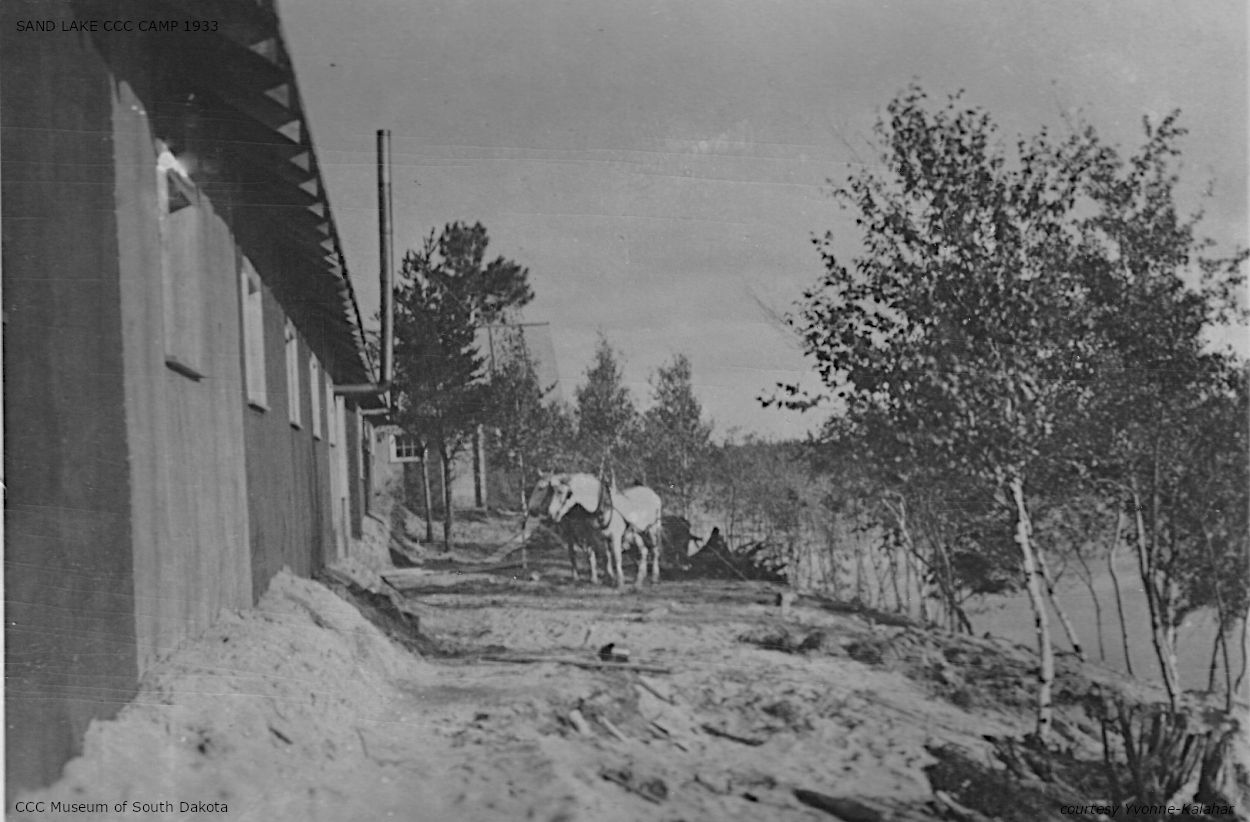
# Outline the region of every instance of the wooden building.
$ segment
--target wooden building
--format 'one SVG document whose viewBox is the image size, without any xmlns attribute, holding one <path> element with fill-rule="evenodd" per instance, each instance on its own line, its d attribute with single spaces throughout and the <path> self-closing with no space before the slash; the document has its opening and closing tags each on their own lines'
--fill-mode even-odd
<svg viewBox="0 0 1250 822">
<path fill-rule="evenodd" d="M 152 3 L 14 0 L 1 7 L 0 63 L 5 81 L 2 110 L 4 369 L 6 771 L 9 794 L 53 781 L 79 745 L 89 720 L 114 715 L 131 697 L 143 671 L 180 641 L 205 629 L 225 609 L 249 608 L 283 566 L 305 576 L 348 549 L 368 509 L 372 434 L 365 414 L 382 406 L 373 394 L 335 395 L 335 387 L 374 381 L 358 312 L 273 0 Z M 211 21 L 199 31 L 139 25 L 154 18 Z M 131 21 L 122 31 L 105 31 L 91 21 Z"/>
</svg>

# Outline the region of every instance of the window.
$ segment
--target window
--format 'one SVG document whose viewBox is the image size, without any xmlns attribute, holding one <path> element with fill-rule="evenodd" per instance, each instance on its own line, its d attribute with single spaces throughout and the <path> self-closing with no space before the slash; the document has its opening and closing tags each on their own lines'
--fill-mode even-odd
<svg viewBox="0 0 1250 822">
<path fill-rule="evenodd" d="M 292 322 L 287 318 L 284 331 L 287 386 L 287 401 L 290 424 L 297 428 L 301 427 L 301 407 L 299 338 Z"/>
<path fill-rule="evenodd" d="M 206 376 L 207 333 L 203 290 L 205 285 L 204 256 L 205 209 L 201 207 L 200 194 L 185 167 L 163 144 L 158 142 L 157 177 L 165 353 L 167 366 L 196 381 Z"/>
<path fill-rule="evenodd" d="M 311 410 L 311 427 L 314 438 L 321 439 L 322 433 L 321 409 L 324 389 L 321 383 L 321 369 L 319 361 L 315 356 L 310 356 L 309 361 L 309 391 Z"/>
<path fill-rule="evenodd" d="M 244 256 L 240 272 L 240 288 L 242 303 L 242 322 L 245 380 L 247 401 L 252 406 L 262 411 L 268 409 L 264 349 L 263 290 L 261 281 L 250 261 Z"/>
<path fill-rule="evenodd" d="M 329 446 L 337 446 L 339 421 L 342 417 L 342 397 L 334 397 L 332 380 L 328 376 L 325 381 L 325 399 L 327 431 Z"/>
<path fill-rule="evenodd" d="M 391 435 L 391 462 L 413 462 L 422 460 L 422 450 L 418 439 L 407 434 L 397 433 Z"/>
</svg>

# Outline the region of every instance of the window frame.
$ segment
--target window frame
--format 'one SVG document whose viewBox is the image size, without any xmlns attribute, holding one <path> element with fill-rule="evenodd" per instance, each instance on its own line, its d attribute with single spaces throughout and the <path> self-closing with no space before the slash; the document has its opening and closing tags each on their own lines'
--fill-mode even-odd
<svg viewBox="0 0 1250 822">
<path fill-rule="evenodd" d="M 321 382 L 323 370 L 318 358 L 314 355 L 309 357 L 308 362 L 309 391 L 310 403 L 311 427 L 312 436 L 317 440 L 321 440 L 323 436 L 323 429 L 321 415 L 324 389 Z"/>
<path fill-rule="evenodd" d="M 284 345 L 286 369 L 288 419 L 292 427 L 296 429 L 302 429 L 303 425 L 302 416 L 302 404 L 301 373 L 299 335 L 292 320 L 288 316 L 284 322 Z"/>
<path fill-rule="evenodd" d="M 204 312 L 204 248 L 206 244 L 205 217 L 201 194 L 186 168 L 162 141 L 156 141 L 157 157 L 156 171 L 163 328 L 163 352 L 166 365 L 172 370 L 198 382 L 207 376 L 208 348 L 208 324 Z"/>
<path fill-rule="evenodd" d="M 421 461 L 419 442 L 415 437 L 400 432 L 389 434 L 390 455 L 390 461 L 394 463 L 417 462 Z"/>
<path fill-rule="evenodd" d="M 241 254 L 239 278 L 242 319 L 242 337 L 245 392 L 249 406 L 263 412 L 269 411 L 266 368 L 264 320 L 264 288 L 262 280 L 249 259 Z"/>
<path fill-rule="evenodd" d="M 336 397 L 333 391 L 333 381 L 326 374 L 325 385 L 325 398 L 327 433 L 327 440 L 330 447 L 337 447 L 339 439 L 338 430 L 340 423 L 342 398 Z"/>
</svg>

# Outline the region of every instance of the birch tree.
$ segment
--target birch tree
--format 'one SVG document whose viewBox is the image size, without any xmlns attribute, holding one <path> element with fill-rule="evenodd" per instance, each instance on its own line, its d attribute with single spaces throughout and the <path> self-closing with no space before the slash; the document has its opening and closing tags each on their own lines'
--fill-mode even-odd
<svg viewBox="0 0 1250 822">
<path fill-rule="evenodd" d="M 1185 133 L 1175 112 L 1155 124 L 1145 122 L 1145 143 L 1130 154 L 1096 143 L 1084 190 L 1091 212 L 1080 221 L 1082 265 L 1087 283 L 1087 323 L 1097 344 L 1090 352 L 1099 374 L 1097 399 L 1073 440 L 1085 446 L 1076 464 L 1081 478 L 1110 494 L 1125 511 L 1150 615 L 1153 646 L 1172 705 L 1177 706 L 1181 689 L 1176 654 L 1177 633 L 1187 614 L 1207 605 L 1220 610 L 1221 634 L 1230 627 L 1225 603 L 1244 602 L 1245 572 L 1245 484 L 1246 468 L 1243 364 L 1229 352 L 1212 349 L 1203 332 L 1214 324 L 1246 319 L 1236 300 L 1244 251 L 1221 255 L 1198 232 L 1202 214 L 1183 214 L 1176 199 L 1181 139 Z"/>
<path fill-rule="evenodd" d="M 1073 268 L 1074 206 L 1088 161 L 1088 142 L 1077 136 L 1057 143 L 1046 134 L 1018 142 L 1010 159 L 988 114 L 953 99 L 934 111 L 922 90 L 914 87 L 891 102 L 876 131 L 882 150 L 878 164 L 835 189 L 835 197 L 855 215 L 863 248 L 849 260 L 832 233 L 817 241 L 826 271 L 792 320 L 827 387 L 843 402 L 848 418 L 883 420 L 877 427 L 905 463 L 917 468 L 959 470 L 977 479 L 1014 524 L 1012 533 L 1034 616 L 1040 661 L 1036 733 L 1044 741 L 1051 727 L 1054 657 L 1029 501 L 1040 466 L 1050 454 L 1058 421 L 1083 406 L 1090 381 L 1084 368 L 1083 285 Z"/>
</svg>

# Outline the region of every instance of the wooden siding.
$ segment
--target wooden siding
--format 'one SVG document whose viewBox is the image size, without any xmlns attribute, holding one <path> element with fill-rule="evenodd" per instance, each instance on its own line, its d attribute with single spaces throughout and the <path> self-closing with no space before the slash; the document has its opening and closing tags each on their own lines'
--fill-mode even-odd
<svg viewBox="0 0 1250 822">
<path fill-rule="evenodd" d="M 161 267 L 161 250 L 155 138 L 140 98 L 126 81 L 116 84 L 115 127 L 116 198 L 123 311 L 128 428 L 130 432 L 136 601 L 136 632 L 140 671 L 185 638 L 206 628 L 223 609 L 246 607 L 252 603 L 248 550 L 248 491 L 243 448 L 243 388 L 237 252 L 230 228 L 226 192 L 202 197 L 198 259 L 193 274 L 199 279 L 198 321 L 207 331 L 201 356 L 204 378 L 195 380 L 168 367 Z"/>
<path fill-rule="evenodd" d="M 107 69 L 79 37 L 57 35 L 38 37 L 15 33 L 14 17 L 24 6 L 8 3 L 0 17 L 0 61 L 6 81 L 3 98 L 2 167 L 4 333 L 5 598 L 5 689 L 7 795 L 54 779 L 64 761 L 80 749 L 82 735 L 91 719 L 113 716 L 133 695 L 137 675 L 130 524 L 131 484 L 122 361 L 122 319 L 114 197 L 111 85 Z M 76 105 L 57 104 L 67 87 L 82 90 Z"/>
<path fill-rule="evenodd" d="M 343 558 L 349 554 L 351 537 L 350 526 L 351 518 L 349 500 L 349 465 L 348 454 L 350 450 L 346 424 L 347 409 L 343 400 L 329 392 L 328 401 L 335 410 L 333 415 L 332 432 L 326 432 L 329 443 L 331 501 L 331 519 L 334 536 L 333 553 L 327 557 L 327 561 Z"/>
<path fill-rule="evenodd" d="M 267 286 L 263 306 L 266 378 L 269 388 L 269 406 L 267 411 L 244 405 L 247 478 L 251 508 L 249 515 L 253 601 L 259 598 L 274 575 L 284 567 L 301 576 L 309 576 L 323 565 L 333 542 L 329 445 L 326 436 L 316 440 L 312 434 L 310 389 L 324 391 L 324 386 L 308 386 L 308 347 L 301 339 L 298 354 L 299 397 L 288 396 L 284 331 L 287 314 Z M 282 262 L 259 255 L 252 260 L 263 281 L 269 268 Z M 300 402 L 300 428 L 290 423 L 289 402 Z"/>
<path fill-rule="evenodd" d="M 29 3 L 0 4 L 0 65 L 5 76 L 25 78 L 3 94 L 3 243 L 5 422 L 6 773 L 8 795 L 52 781 L 79 747 L 89 721 L 112 715 L 132 697 L 139 677 L 157 658 L 210 625 L 224 609 L 247 608 L 281 566 L 308 575 L 334 553 L 330 442 L 312 436 L 307 364 L 311 343 L 325 357 L 348 358 L 354 337 L 338 292 L 327 295 L 327 270 L 312 278 L 299 243 L 281 239 L 284 220 L 308 218 L 303 210 L 271 211 L 267 222 L 255 218 L 268 203 L 230 162 L 256 143 L 229 143 L 199 125 L 223 123 L 219 110 L 198 110 L 212 95 L 190 97 L 204 77 L 180 76 L 161 39 L 17 33 L 15 18 L 31 16 Z M 166 313 L 157 142 L 180 135 L 191 154 L 205 147 L 198 182 L 195 254 L 174 255 L 196 296 Z M 243 248 L 270 290 L 279 282 L 282 304 L 265 290 L 265 336 L 270 412 L 249 408 L 244 386 L 239 267 Z M 286 314 L 300 327 L 302 429 L 287 422 L 282 327 Z M 169 368 L 170 345 L 184 324 L 204 329 L 193 372 Z M 350 380 L 362 366 L 347 359 L 321 364 Z M 77 3 L 48 3 L 46 13 L 71 20 Z M 343 436 L 338 443 L 346 462 L 359 442 Z M 339 469 L 343 495 L 352 471 Z M 273 161 L 261 146 L 257 163 Z"/>
<path fill-rule="evenodd" d="M 363 462 L 363 439 L 366 429 L 358 408 L 348 403 L 345 424 L 347 439 L 345 443 L 348 472 L 349 500 L 349 509 L 351 524 L 351 538 L 361 539 L 363 535 L 363 518 L 365 514 L 365 499 L 369 491 L 363 476 L 365 469 Z"/>
</svg>

